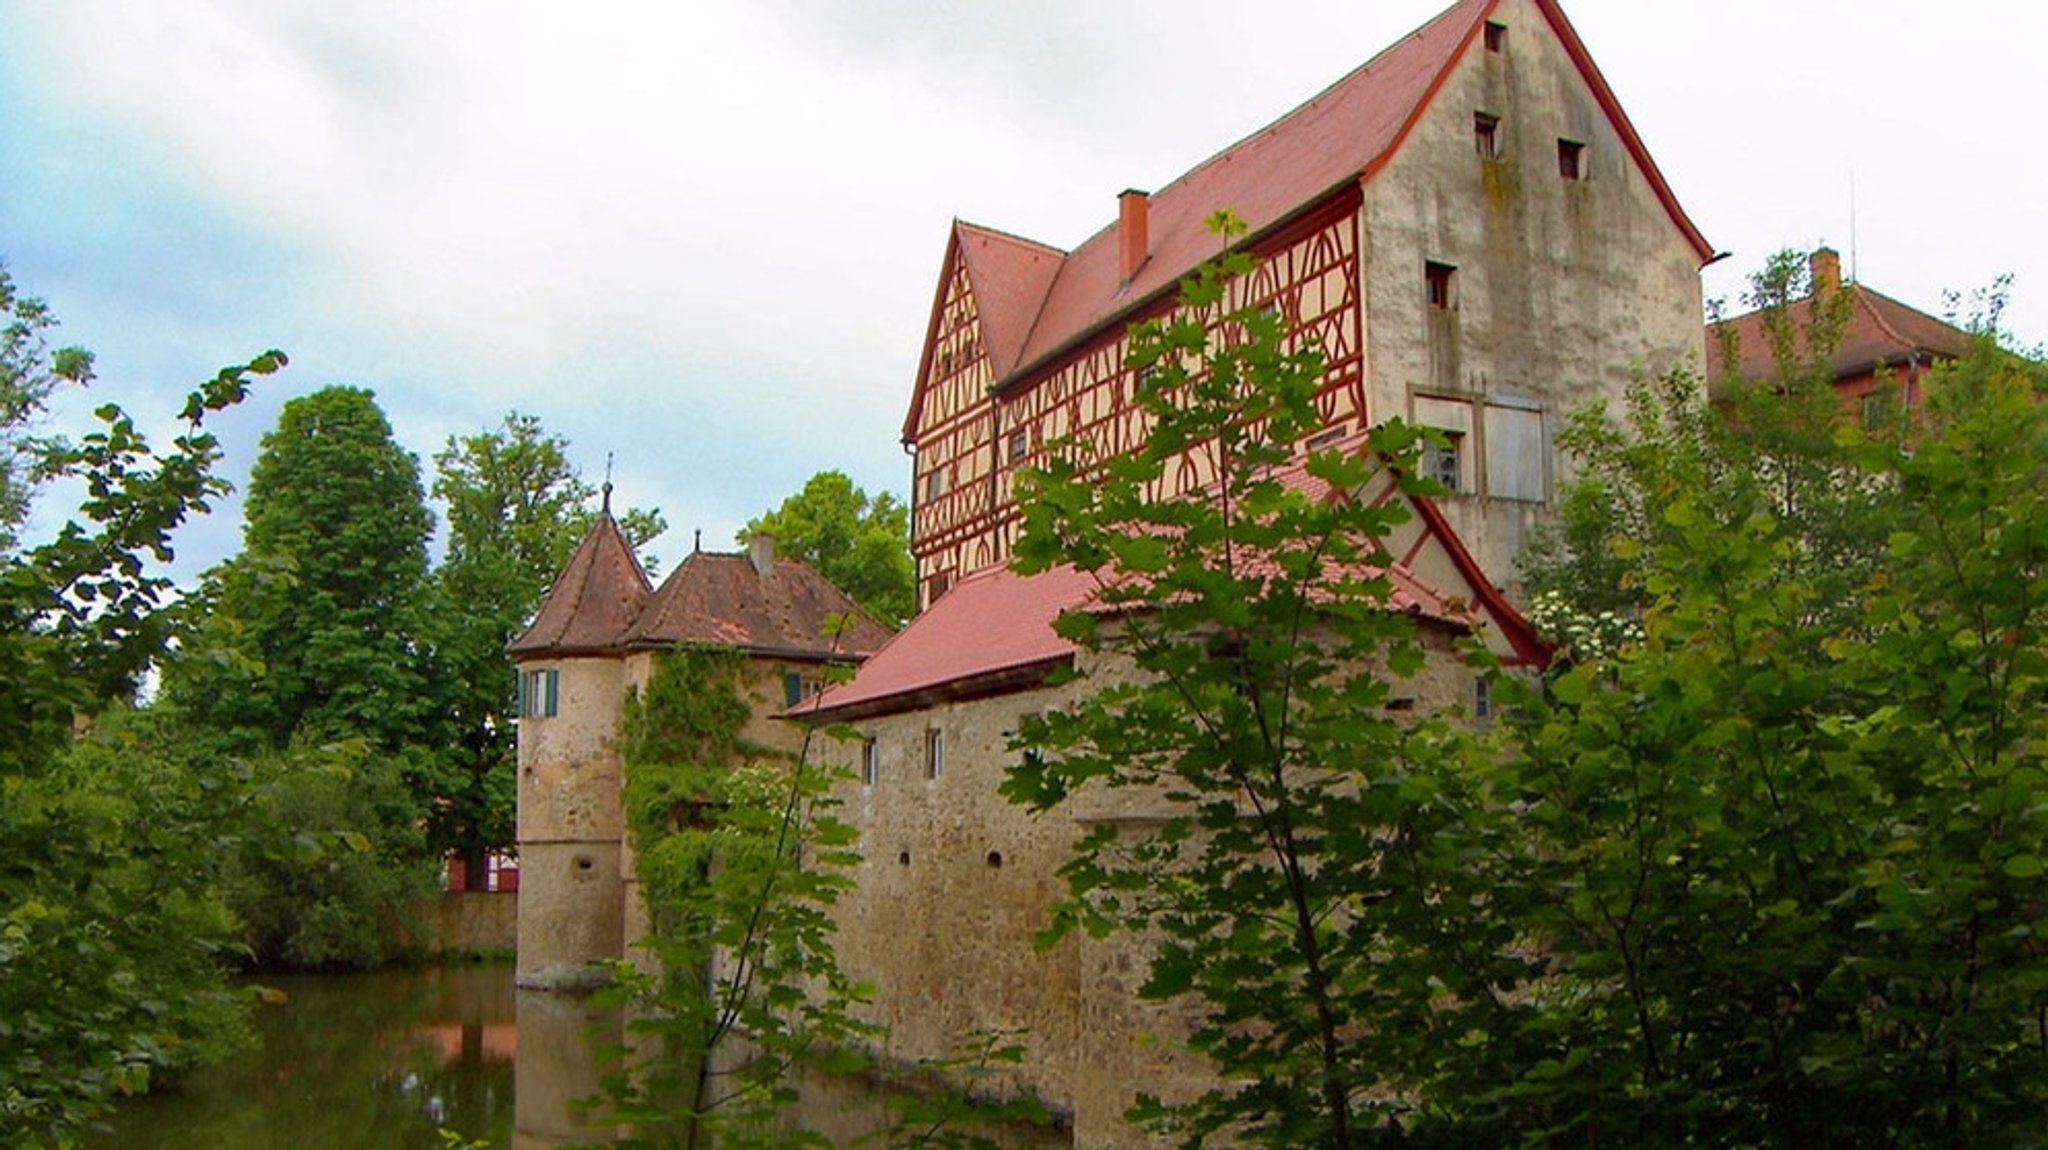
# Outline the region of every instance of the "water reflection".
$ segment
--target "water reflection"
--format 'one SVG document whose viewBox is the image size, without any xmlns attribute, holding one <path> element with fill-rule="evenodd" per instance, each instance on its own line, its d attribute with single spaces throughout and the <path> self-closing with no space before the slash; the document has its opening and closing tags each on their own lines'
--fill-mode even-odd
<svg viewBox="0 0 2048 1150">
<path fill-rule="evenodd" d="M 613 1141 L 619 1134 L 574 1103 L 599 1095 L 601 1067 L 594 1053 L 619 1044 L 624 1035 L 618 1011 L 598 1011 L 583 998 L 514 989 L 509 964 L 338 975 L 272 976 L 261 981 L 286 992 L 285 1005 L 259 1008 L 253 1020 L 259 1043 L 237 1060 L 191 1076 L 171 1089 L 131 1102 L 88 1145 L 101 1150 L 347 1150 L 359 1147 L 442 1150 L 442 1127 L 502 1150 L 558 1150 Z M 884 1097 L 871 1085 L 857 1079 L 804 1083 L 802 1124 L 848 1147 L 889 1122 Z M 1027 1150 L 1068 1146 L 1066 1139 L 1043 1129 L 1016 1129 L 993 1134 L 999 1145 Z"/>
<path fill-rule="evenodd" d="M 509 966 L 486 966 L 338 975 L 271 976 L 262 981 L 287 993 L 285 1005 L 258 1009 L 253 1020 L 258 1043 L 237 1060 L 192 1075 L 172 1089 L 129 1103 L 92 1145 L 150 1150 L 316 1150 L 351 1147 L 439 1150 L 443 1126 L 502 1147 L 510 1144 L 514 1105 L 514 1066 L 519 1044 Z"/>
</svg>

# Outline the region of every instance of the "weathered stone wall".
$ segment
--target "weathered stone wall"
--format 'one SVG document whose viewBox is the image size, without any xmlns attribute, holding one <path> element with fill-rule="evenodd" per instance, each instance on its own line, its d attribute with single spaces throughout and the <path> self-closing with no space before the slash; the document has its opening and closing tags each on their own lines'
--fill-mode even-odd
<svg viewBox="0 0 2048 1150">
<path fill-rule="evenodd" d="M 424 949 L 431 955 L 504 955 L 515 950 L 517 939 L 517 895 L 513 893 L 460 891 L 442 893 L 424 907 L 425 931 Z"/>
<path fill-rule="evenodd" d="M 1515 590 L 1515 559 L 1570 465 L 1553 450 L 1562 417 L 1590 399 L 1617 397 L 1635 369 L 1657 371 L 1703 354 L 1699 260 L 1532 0 L 1505 0 L 1493 18 L 1508 27 L 1505 51 L 1493 54 L 1476 38 L 1395 156 L 1364 185 L 1364 265 L 1369 403 L 1375 422 L 1394 415 L 1443 426 L 1446 408 L 1417 400 L 1438 399 L 1467 405 L 1459 497 L 1442 501 L 1453 526 L 1495 581 Z M 1431 306 L 1425 263 L 1452 267 L 1448 306 Z M 1584 179 L 1566 179 L 1560 172 L 1559 140 L 1583 144 Z M 1496 116 L 1497 159 L 1479 155 L 1475 118 Z"/>
<path fill-rule="evenodd" d="M 565 989 L 591 985 L 600 978 L 595 963 L 622 958 L 625 905 L 623 841 L 622 767 L 616 733 L 627 680 L 624 660 L 599 658 L 576 658 L 522 664 L 522 670 L 551 666 L 560 673 L 557 715 L 522 717 L 519 732 L 517 822 L 521 861 L 516 982 L 525 987 Z"/>
<path fill-rule="evenodd" d="M 1114 663 L 1097 665 L 1096 678 L 860 721 L 857 732 L 874 742 L 878 769 L 872 785 L 861 781 L 862 743 L 834 743 L 831 753 L 852 777 L 840 787 L 843 815 L 862 831 L 856 885 L 839 906 L 838 956 L 845 972 L 877 989 L 870 1017 L 888 1028 L 883 1054 L 903 1062 L 956 1056 L 977 1033 L 1006 1032 L 1027 1051 L 1014 1081 L 1073 1117 L 1076 1147 L 1088 1150 L 1145 1145 L 1121 1120 L 1139 1090 L 1185 1099 L 1209 1085 L 1203 1066 L 1175 1048 L 1194 1021 L 1189 1004 L 1167 1007 L 1139 1002 L 1136 993 L 1150 969 L 1144 940 L 1123 935 L 1097 941 L 1075 936 L 1042 953 L 1033 943 L 1068 888 L 1058 872 L 1086 827 L 1107 822 L 1141 835 L 1168 811 L 1156 792 L 1090 788 L 1054 811 L 1034 816 L 1002 799 L 997 789 L 1015 756 L 1006 746 L 1022 715 L 1072 705 L 1083 692 L 1131 671 Z M 1422 714 L 1470 705 L 1473 675 L 1452 653 L 1452 635 L 1443 628 L 1425 627 L 1422 636 L 1432 655 L 1426 667 L 1396 690 Z M 933 731 L 942 741 L 942 770 L 932 778 L 929 757 Z"/>
</svg>

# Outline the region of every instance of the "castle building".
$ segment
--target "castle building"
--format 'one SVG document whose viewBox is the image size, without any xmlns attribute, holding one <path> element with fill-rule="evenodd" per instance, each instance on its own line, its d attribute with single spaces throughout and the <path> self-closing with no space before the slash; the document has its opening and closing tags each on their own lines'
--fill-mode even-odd
<svg viewBox="0 0 2048 1150">
<path fill-rule="evenodd" d="M 1700 266 L 1715 254 L 1685 213 L 1556 0 L 1461 0 L 1301 106 L 1154 192 L 1123 192 L 1113 221 L 1071 252 L 957 220 L 948 235 L 902 436 L 914 455 L 912 502 L 920 613 L 893 639 L 873 631 L 847 653 L 867 657 L 852 680 L 786 707 L 771 688 L 786 668 L 829 657 L 786 631 L 764 639 L 739 601 L 708 593 L 651 592 L 615 527 L 600 522 L 512 653 L 548 710 L 521 724 L 521 982 L 566 986 L 631 933 L 630 851 L 622 842 L 616 733 L 621 701 L 688 618 L 692 641 L 732 642 L 764 661 L 757 716 L 851 725 L 862 738 L 840 746 L 842 816 L 861 830 L 856 885 L 837 906 L 839 964 L 874 988 L 885 1057 L 907 1062 L 954 1056 L 974 1034 L 1010 1033 L 1026 1050 L 1016 1081 L 1071 1117 L 1077 1148 L 1143 1145 L 1121 1118 L 1138 1088 L 1170 1095 L 1204 1084 L 1166 1040 L 1183 1022 L 1137 1002 L 1146 958 L 1133 940 L 1070 938 L 1041 955 L 1032 944 L 1066 885 L 1058 872 L 1074 839 L 1092 826 L 1157 818 L 1132 796 L 1087 795 L 1035 818 L 998 796 L 1019 717 L 1071 704 L 1083 686 L 1053 672 L 1077 667 L 1098 682 L 1121 673 L 1058 639 L 1052 620 L 1089 602 L 1091 578 L 1067 569 L 1024 578 L 1007 569 L 1021 519 L 1011 480 L 1062 438 L 1085 437 L 1109 458 L 1147 435 L 1126 361 L 1130 323 L 1174 315 L 1178 282 L 1221 247 L 1203 221 L 1221 208 L 1237 213 L 1258 266 L 1232 302 L 1276 309 L 1326 357 L 1316 445 L 1363 451 L 1370 427 L 1396 416 L 1446 432 L 1424 466 L 1453 493 L 1435 501 L 1382 490 L 1353 497 L 1409 499 L 1412 516 L 1389 546 L 1390 609 L 1409 614 L 1436 657 L 1413 679 L 1407 709 L 1484 717 L 1492 703 L 1452 645 L 1474 637 L 1510 665 L 1540 665 L 1548 654 L 1513 606 L 1516 556 L 1567 474 L 1553 437 L 1569 409 L 1620 393 L 1630 377 L 1702 357 Z M 1217 480 L 1192 456 L 1156 494 L 1196 497 Z M 699 580 L 695 555 L 669 582 Z"/>
<path fill-rule="evenodd" d="M 1394 416 L 1440 428 L 1453 440 L 1434 468 L 1456 491 L 1444 512 L 1490 574 L 1513 589 L 1513 563 L 1529 527 L 1546 513 L 1565 467 L 1551 445 L 1561 415 L 1586 399 L 1618 395 L 1633 370 L 1659 371 L 1701 353 L 1699 268 L 1715 254 L 1685 213 L 1556 0 L 1463 0 L 1288 114 L 1152 193 L 1124 191 L 1114 220 L 1071 252 L 958 220 L 948 236 L 902 440 L 913 452 L 913 537 L 922 605 L 963 575 L 1007 560 L 1019 521 L 1009 479 L 1061 436 L 1088 436 L 1109 456 L 1147 432 L 1131 400 L 1127 326 L 1172 311 L 1178 280 L 1220 249 L 1204 219 L 1230 208 L 1251 228 L 1247 244 L 1262 262 L 1240 301 L 1277 307 L 1330 363 L 1320 404 L 1332 432 L 1359 430 Z M 1171 482 L 1188 491 L 1211 480 L 1192 465 Z"/>
<path fill-rule="evenodd" d="M 625 701 L 649 681 L 657 654 L 680 644 L 719 646 L 745 655 L 755 718 L 744 734 L 758 744 L 794 751 L 802 734 L 768 717 L 819 689 L 826 663 L 854 663 L 882 645 L 890 632 L 804 562 L 775 556 L 772 539 L 757 535 L 747 554 L 692 553 L 654 590 L 622 531 L 607 511 L 588 532 L 552 587 L 530 627 L 507 648 L 519 668 L 521 713 L 518 742 L 517 831 L 521 863 L 516 979 L 522 987 L 583 990 L 604 981 L 603 962 L 629 958 L 646 928 L 623 807 L 624 767 L 618 737 Z"/>
</svg>

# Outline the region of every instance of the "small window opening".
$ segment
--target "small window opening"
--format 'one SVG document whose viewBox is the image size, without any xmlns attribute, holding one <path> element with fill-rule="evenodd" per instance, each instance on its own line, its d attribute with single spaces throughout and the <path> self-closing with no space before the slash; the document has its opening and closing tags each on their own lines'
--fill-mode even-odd
<svg viewBox="0 0 2048 1150">
<path fill-rule="evenodd" d="M 1451 265 L 1430 261 L 1425 263 L 1425 274 L 1427 301 L 1430 308 L 1447 309 L 1452 306 L 1453 298 L 1452 292 L 1455 267 Z"/>
<path fill-rule="evenodd" d="M 1501 157 L 1501 137 L 1499 116 L 1481 112 L 1474 115 L 1474 135 L 1476 150 L 1481 157 L 1489 159 L 1497 159 Z"/>
<path fill-rule="evenodd" d="M 910 852 L 906 850 L 899 853 L 898 860 L 900 866 L 908 867 L 911 863 L 911 856 Z"/>
<path fill-rule="evenodd" d="M 1486 51 L 1496 54 L 1504 54 L 1506 50 L 1508 29 L 1505 24 L 1490 21 L 1485 24 L 1484 35 L 1484 46 Z"/>
<path fill-rule="evenodd" d="M 519 681 L 519 712 L 524 718 L 553 717 L 558 714 L 559 702 L 559 671 L 555 669 L 536 669 L 523 672 Z"/>
<path fill-rule="evenodd" d="M 944 749 L 943 730 L 931 729 L 926 732 L 926 778 L 937 779 L 942 776 L 944 768 Z"/>
<path fill-rule="evenodd" d="M 950 587 L 951 577 L 950 572 L 940 572 L 927 581 L 927 594 L 926 601 L 927 605 L 939 599 Z"/>
<path fill-rule="evenodd" d="M 1473 712 L 1476 718 L 1492 718 L 1496 712 L 1491 691 L 1491 681 L 1484 677 L 1477 677 L 1474 682 L 1474 703 Z"/>
<path fill-rule="evenodd" d="M 1030 435 L 1028 429 L 1018 429 L 1011 434 L 1009 441 L 1009 458 L 1012 463 L 1022 461 L 1029 452 Z"/>
<path fill-rule="evenodd" d="M 1879 387 L 1864 394 L 1861 398 L 1861 423 L 1864 431 L 1876 431 L 1886 426 L 1892 414 L 1891 396 L 1886 389 Z"/>
<path fill-rule="evenodd" d="M 1444 444 L 1430 443 L 1425 445 L 1421 462 L 1423 476 L 1442 484 L 1452 492 L 1460 491 L 1462 434 L 1446 432 Z"/>
<path fill-rule="evenodd" d="M 794 707 L 804 699 L 804 685 L 802 675 L 798 672 L 790 671 L 784 673 L 783 682 L 786 706 Z"/>
<path fill-rule="evenodd" d="M 877 783 L 879 774 L 879 751 L 877 738 L 871 736 L 863 739 L 861 772 L 862 786 L 871 787 Z"/>
<path fill-rule="evenodd" d="M 987 865 L 991 868 L 1002 868 L 1004 860 L 1001 852 L 992 850 L 987 853 L 986 859 Z"/>
<path fill-rule="evenodd" d="M 1385 705 L 1388 712 L 1400 713 L 1412 712 L 1415 707 L 1415 701 L 1412 697 L 1393 698 Z"/>
<path fill-rule="evenodd" d="M 1580 142 L 1562 138 L 1557 141 L 1559 174 L 1564 180 L 1579 181 L 1587 178 L 1585 155 L 1586 146 Z"/>
<path fill-rule="evenodd" d="M 926 487 L 926 496 L 927 502 L 935 501 L 943 495 L 945 488 L 945 473 L 943 467 L 934 470 L 927 476 Z"/>
<path fill-rule="evenodd" d="M 1347 427 L 1341 425 L 1318 432 L 1311 436 L 1306 442 L 1305 447 L 1310 451 L 1318 451 L 1326 448 L 1342 439 L 1347 433 Z"/>
</svg>

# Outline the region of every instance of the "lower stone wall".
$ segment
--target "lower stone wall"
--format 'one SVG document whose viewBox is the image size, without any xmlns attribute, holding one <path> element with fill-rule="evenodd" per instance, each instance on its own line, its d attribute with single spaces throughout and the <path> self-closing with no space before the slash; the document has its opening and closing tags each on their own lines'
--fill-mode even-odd
<svg viewBox="0 0 2048 1150">
<path fill-rule="evenodd" d="M 510 955 L 516 947 L 518 928 L 517 896 L 515 892 L 452 892 L 442 894 L 427 906 L 424 927 L 424 949 L 429 956 L 457 955 Z"/>
</svg>

